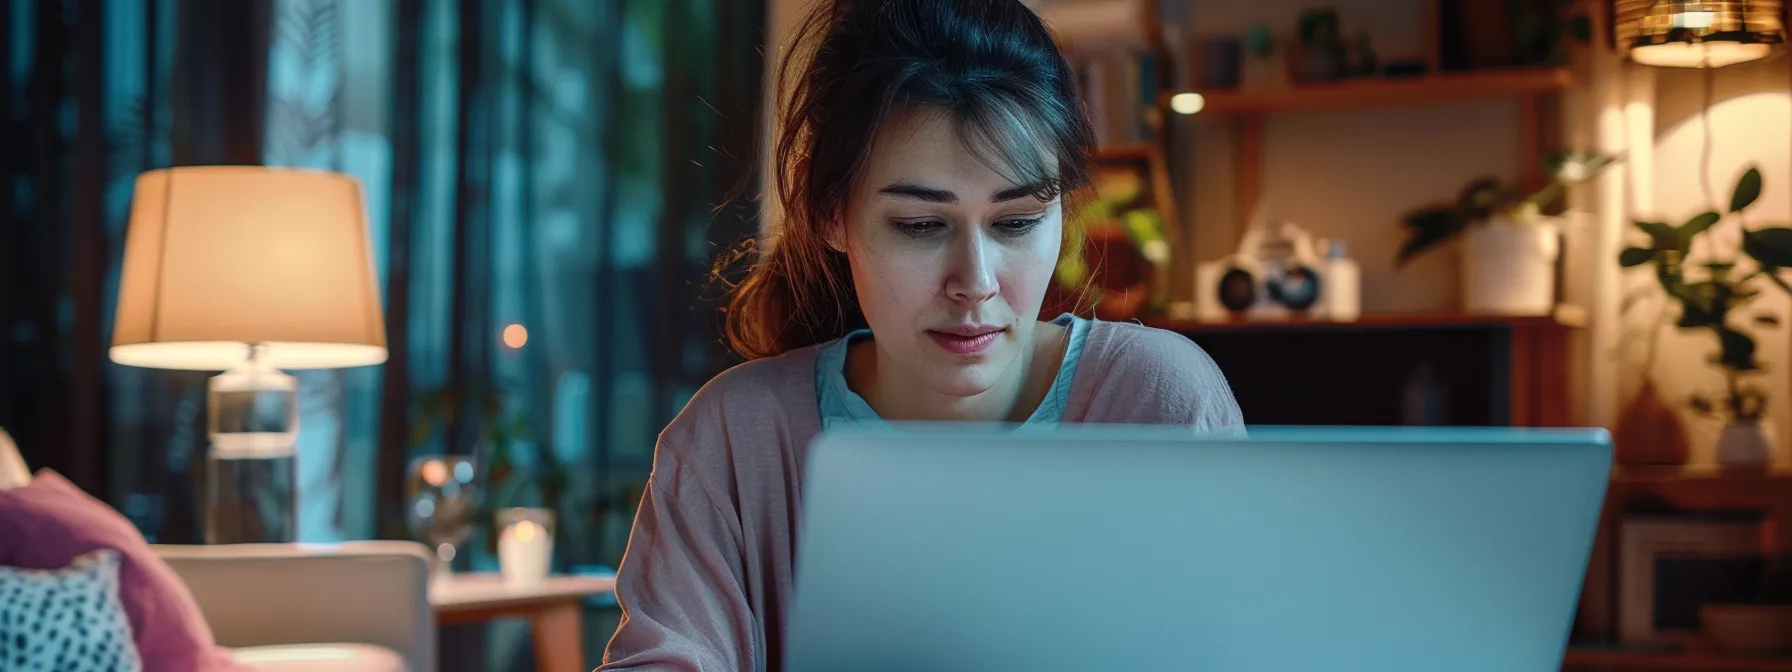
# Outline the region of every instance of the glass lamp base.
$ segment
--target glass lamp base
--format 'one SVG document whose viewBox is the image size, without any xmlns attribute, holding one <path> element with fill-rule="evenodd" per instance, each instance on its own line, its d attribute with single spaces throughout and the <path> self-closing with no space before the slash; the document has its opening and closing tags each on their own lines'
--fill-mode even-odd
<svg viewBox="0 0 1792 672">
<path fill-rule="evenodd" d="M 296 518 L 297 498 L 295 452 L 298 423 L 296 379 L 270 366 L 265 356 L 265 346 L 251 346 L 243 363 L 208 380 L 208 446 L 205 488 L 205 541 L 212 544 L 243 543 L 285 543 L 297 540 Z"/>
<path fill-rule="evenodd" d="M 296 458 L 289 454 L 284 457 L 237 459 L 218 457 L 215 445 L 206 463 L 204 532 L 206 544 L 262 543 L 288 543 L 297 541 L 296 500 Z"/>
</svg>

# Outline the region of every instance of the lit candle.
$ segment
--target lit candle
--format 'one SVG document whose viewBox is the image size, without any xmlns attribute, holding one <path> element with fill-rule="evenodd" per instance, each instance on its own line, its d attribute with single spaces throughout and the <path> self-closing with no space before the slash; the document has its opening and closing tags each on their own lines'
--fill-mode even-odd
<svg viewBox="0 0 1792 672">
<path fill-rule="evenodd" d="M 538 583 L 548 576 L 551 562 L 552 538 L 547 534 L 545 526 L 531 520 L 518 520 L 502 530 L 498 546 L 500 572 L 505 584 L 524 585 Z"/>
</svg>

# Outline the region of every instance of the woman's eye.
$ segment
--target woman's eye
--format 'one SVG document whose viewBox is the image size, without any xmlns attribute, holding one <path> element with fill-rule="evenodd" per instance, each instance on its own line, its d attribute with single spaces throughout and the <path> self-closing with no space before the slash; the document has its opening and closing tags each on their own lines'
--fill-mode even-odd
<svg viewBox="0 0 1792 672">
<path fill-rule="evenodd" d="M 1016 236 L 1023 235 L 1030 232 L 1040 224 L 1043 218 L 1017 218 L 998 221 L 995 225 L 999 232 L 1007 235 Z"/>
<path fill-rule="evenodd" d="M 944 229 L 946 225 L 942 222 L 931 220 L 923 221 L 900 221 L 894 222 L 894 226 L 899 232 L 912 237 L 922 237 Z"/>
</svg>

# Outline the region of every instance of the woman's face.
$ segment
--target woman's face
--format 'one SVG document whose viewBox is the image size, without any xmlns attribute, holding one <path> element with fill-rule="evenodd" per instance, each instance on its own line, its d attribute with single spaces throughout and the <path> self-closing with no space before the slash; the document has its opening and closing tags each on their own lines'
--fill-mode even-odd
<svg viewBox="0 0 1792 672">
<path fill-rule="evenodd" d="M 1014 183 L 966 147 L 948 116 L 921 111 L 893 115 L 882 128 L 861 181 L 855 188 L 836 246 L 848 254 L 859 303 L 875 338 L 880 361 L 939 394 L 967 398 L 986 392 L 999 382 L 1023 377 L 1023 356 L 1033 348 L 1034 327 L 1060 252 L 1062 226 L 1060 201 L 1039 201 L 1043 185 Z"/>
</svg>

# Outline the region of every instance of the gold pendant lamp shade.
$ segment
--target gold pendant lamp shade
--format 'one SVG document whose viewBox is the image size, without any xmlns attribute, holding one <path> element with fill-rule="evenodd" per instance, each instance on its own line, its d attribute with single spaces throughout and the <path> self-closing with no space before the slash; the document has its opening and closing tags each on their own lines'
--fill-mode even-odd
<svg viewBox="0 0 1792 672">
<path fill-rule="evenodd" d="M 1763 58 L 1773 53 L 1785 40 L 1781 0 L 1614 0 L 1614 35 L 1617 47 L 1626 51 L 1631 60 L 1640 64 L 1664 67 L 1720 67 Z"/>
</svg>

